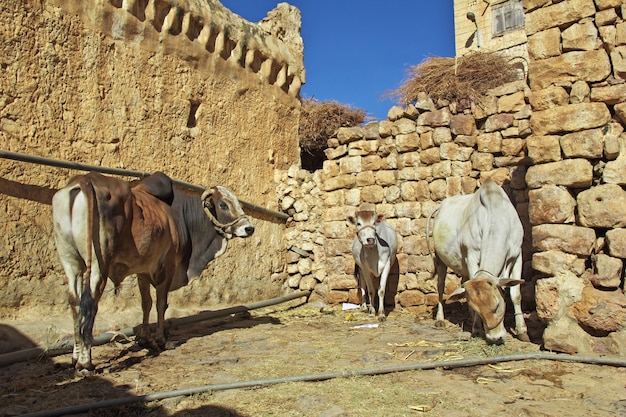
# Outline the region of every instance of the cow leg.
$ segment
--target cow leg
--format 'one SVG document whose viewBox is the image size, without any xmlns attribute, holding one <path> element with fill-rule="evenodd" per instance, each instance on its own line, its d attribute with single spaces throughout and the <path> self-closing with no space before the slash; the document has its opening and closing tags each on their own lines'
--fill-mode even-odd
<svg viewBox="0 0 626 417">
<path fill-rule="evenodd" d="M 365 272 L 366 276 L 365 280 L 367 288 L 368 298 L 367 310 L 370 315 L 376 315 L 376 311 L 374 305 L 376 297 L 376 291 L 374 287 L 374 278 L 372 274 L 368 271 L 369 272 Z"/>
<path fill-rule="evenodd" d="M 169 282 L 165 281 L 157 287 L 156 289 L 157 303 L 156 301 L 157 314 L 157 322 L 158 322 L 156 334 L 156 341 L 160 348 L 164 348 L 166 341 L 165 318 L 165 312 L 168 306 L 167 302 L 168 298 Z"/>
<path fill-rule="evenodd" d="M 378 293 L 378 318 L 382 321 L 386 319 L 385 312 L 384 300 L 385 298 L 386 286 L 388 278 L 391 268 L 391 263 L 388 259 L 381 275 L 379 284 Z"/>
<path fill-rule="evenodd" d="M 438 280 L 437 284 L 438 288 L 438 296 L 439 298 L 436 316 L 436 327 L 444 327 L 444 312 L 442 303 L 445 290 L 445 284 L 446 274 L 447 268 L 445 264 L 435 257 L 434 261 L 435 263 L 435 268 Z"/>
<path fill-rule="evenodd" d="M 527 333 L 527 329 L 521 307 L 521 292 L 520 283 L 511 287 L 510 288 L 510 294 L 514 309 L 515 317 L 515 323 L 517 335 L 517 338 L 522 341 L 529 342 L 530 340 Z"/>
<path fill-rule="evenodd" d="M 143 317 L 142 323 L 137 330 L 137 340 L 139 344 L 150 348 L 154 348 L 154 344 L 151 339 L 150 330 L 150 313 L 152 306 L 152 298 L 150 292 L 150 284 L 144 275 L 138 275 L 138 284 L 140 292 Z"/>
</svg>

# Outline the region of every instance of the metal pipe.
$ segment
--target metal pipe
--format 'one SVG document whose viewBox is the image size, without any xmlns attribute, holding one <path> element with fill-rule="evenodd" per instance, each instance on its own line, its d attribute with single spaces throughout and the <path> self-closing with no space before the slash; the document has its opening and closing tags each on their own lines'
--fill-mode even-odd
<svg viewBox="0 0 626 417">
<path fill-rule="evenodd" d="M 92 403 L 73 406 L 23 415 L 22 417 L 53 417 L 80 413 L 100 408 L 108 408 L 137 403 L 142 403 L 180 396 L 186 396 L 205 392 L 266 386 L 289 382 L 296 382 L 319 381 L 343 377 L 366 376 L 414 370 L 429 370 L 438 368 L 449 369 L 523 360 L 548 360 L 626 367 L 626 359 L 601 357 L 578 356 L 565 354 L 539 353 L 528 353 L 499 356 L 424 363 L 416 363 L 404 365 L 370 368 L 274 378 L 198 386 L 137 396 L 119 398 Z"/>
<path fill-rule="evenodd" d="M 55 159 L 0 150 L 0 158 L 63 168 L 85 171 L 91 171 L 114 175 L 135 177 L 138 178 L 144 178 L 152 174 L 148 172 L 129 170 L 91 165 Z M 242 200 L 239 200 L 243 206 L 255 211 L 273 216 L 282 220 L 286 220 L 290 217 L 287 214 L 268 209 Z M 192 190 L 203 192 L 206 188 L 181 181 L 172 179 L 173 184 Z"/>
<path fill-rule="evenodd" d="M 235 306 L 213 311 L 202 312 L 193 316 L 169 319 L 165 321 L 170 325 L 175 326 L 181 326 L 249 311 L 289 301 L 303 297 L 309 297 L 311 290 L 297 292 L 283 296 L 243 305 Z M 4 366 L 19 362 L 44 356 L 51 357 L 69 353 L 73 351 L 73 346 L 72 342 L 66 342 L 57 344 L 47 348 L 37 347 L 4 354 L 0 355 L 0 366 Z M 123 335 L 130 337 L 135 335 L 135 328 L 126 328 L 116 332 L 106 332 L 98 336 L 93 339 L 92 346 L 98 346 L 111 342 L 117 335 Z"/>
</svg>

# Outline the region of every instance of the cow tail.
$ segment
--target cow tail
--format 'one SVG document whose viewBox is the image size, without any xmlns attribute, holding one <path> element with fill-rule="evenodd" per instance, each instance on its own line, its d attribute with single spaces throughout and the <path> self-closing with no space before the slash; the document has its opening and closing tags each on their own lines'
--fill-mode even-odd
<svg viewBox="0 0 626 417">
<path fill-rule="evenodd" d="M 430 213 L 427 219 L 426 228 L 425 227 L 426 240 L 427 248 L 430 255 L 434 255 L 434 251 L 431 247 L 429 238 L 430 230 L 429 228 L 430 226 L 431 219 L 439 209 L 440 209 L 441 205 L 439 205 Z"/>
<path fill-rule="evenodd" d="M 86 264 L 86 271 L 82 281 L 83 285 L 79 308 L 79 313 L 80 333 L 85 344 L 90 345 L 93 339 L 93 330 L 96 312 L 96 306 L 93 298 L 91 286 L 91 277 L 93 257 L 92 255 L 95 247 L 100 242 L 96 242 L 94 238 L 98 236 L 95 232 L 96 225 L 94 222 L 94 216 L 96 200 L 96 194 L 92 183 L 87 176 L 83 176 L 79 182 L 81 191 L 84 195 L 87 203 L 87 232 L 86 241 L 88 246 Z"/>
</svg>

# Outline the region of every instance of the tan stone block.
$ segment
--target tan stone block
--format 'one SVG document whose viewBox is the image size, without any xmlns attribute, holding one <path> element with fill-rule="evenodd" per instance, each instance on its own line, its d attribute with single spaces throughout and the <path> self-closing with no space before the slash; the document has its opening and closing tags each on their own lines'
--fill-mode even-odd
<svg viewBox="0 0 626 417">
<path fill-rule="evenodd" d="M 578 216 L 578 220 L 581 225 L 587 227 L 613 228 L 626 226 L 626 192 L 618 184 L 601 184 L 581 192 L 577 195 Z"/>
<path fill-rule="evenodd" d="M 435 178 L 446 178 L 450 176 L 451 174 L 451 161 L 445 160 L 440 162 L 439 162 L 432 165 L 432 176 Z"/>
<path fill-rule="evenodd" d="M 450 129 L 447 127 L 436 127 L 433 131 L 433 140 L 435 144 L 436 145 L 440 145 L 444 143 L 450 142 L 452 141 L 452 137 Z"/>
<path fill-rule="evenodd" d="M 350 229 L 344 219 L 339 221 L 333 221 L 325 222 L 323 226 L 324 234 L 325 238 L 342 239 L 353 237 Z"/>
<path fill-rule="evenodd" d="M 535 90 L 545 88 L 552 84 L 568 82 L 573 82 L 579 80 L 590 82 L 595 82 L 605 80 L 611 73 L 611 60 L 615 66 L 615 59 L 610 60 L 608 54 L 602 49 L 589 51 L 574 51 L 563 54 L 559 56 L 538 61 L 532 61 L 529 65 L 529 73 L 533 75 L 531 79 L 531 89 Z"/>
<path fill-rule="evenodd" d="M 347 145 L 343 145 L 335 147 L 330 147 L 324 150 L 324 152 L 328 160 L 334 160 L 339 158 L 347 154 L 348 150 L 348 149 Z"/>
<path fill-rule="evenodd" d="M 530 120 L 534 135 L 540 136 L 562 132 L 572 132 L 604 126 L 611 120 L 611 115 L 607 107 L 604 103 L 579 103 L 556 107 L 540 111 L 533 112 Z"/>
<path fill-rule="evenodd" d="M 407 181 L 401 183 L 400 188 L 401 192 L 401 196 L 404 201 L 417 201 L 417 181 Z"/>
<path fill-rule="evenodd" d="M 496 153 L 501 151 L 502 139 L 502 135 L 498 132 L 494 132 L 482 134 L 477 136 L 477 150 L 480 152 L 485 152 Z"/>
<path fill-rule="evenodd" d="M 433 201 L 440 201 L 448 197 L 447 192 L 447 183 L 445 179 L 436 179 L 429 184 L 430 195 Z"/>
<path fill-rule="evenodd" d="M 488 117 L 484 125 L 484 131 L 488 133 L 503 130 L 513 126 L 515 120 L 513 114 L 503 113 L 499 113 Z M 483 135 L 479 135 L 478 139 L 480 142 L 480 136 Z"/>
<path fill-rule="evenodd" d="M 567 1 L 556 3 L 552 5 L 541 8 L 525 14 L 525 28 L 527 35 L 531 35 L 540 31 L 550 28 L 560 27 L 580 20 L 586 17 L 592 16 L 597 12 L 593 0 L 577 0 L 575 1 Z"/>
<path fill-rule="evenodd" d="M 429 130 L 422 133 L 420 133 L 420 149 L 428 149 L 433 147 L 434 145 L 433 134 L 433 130 Z"/>
<path fill-rule="evenodd" d="M 568 253 L 583 256 L 589 256 L 594 246 L 596 237 L 594 229 L 570 225 L 560 224 L 544 224 L 532 227 L 532 246 L 535 251 L 540 251 L 557 250 Z"/>
<path fill-rule="evenodd" d="M 469 176 L 472 170 L 472 163 L 468 161 L 452 161 L 451 166 L 451 175 L 454 177 L 462 177 Z"/>
<path fill-rule="evenodd" d="M 419 306 L 425 304 L 425 298 L 424 294 L 420 291 L 416 290 L 409 290 L 399 293 L 396 297 L 398 303 L 403 307 Z"/>
<path fill-rule="evenodd" d="M 591 163 L 585 159 L 570 159 L 561 161 L 532 166 L 528 168 L 525 178 L 527 183 L 530 188 L 538 188 L 544 185 L 561 185 L 574 188 L 585 188 L 591 185 L 593 177 L 593 169 Z"/>
<path fill-rule="evenodd" d="M 389 120 L 383 120 L 379 122 L 379 135 L 383 138 L 387 137 L 392 136 L 393 122 Z"/>
<path fill-rule="evenodd" d="M 604 169 L 602 178 L 603 182 L 613 184 L 626 185 L 626 159 L 619 159 L 612 161 L 608 161 Z"/>
<path fill-rule="evenodd" d="M 419 157 L 420 153 L 418 152 L 408 152 L 406 153 L 402 153 L 402 154 L 398 156 L 398 168 L 414 167 L 418 165 L 419 165 Z"/>
<path fill-rule="evenodd" d="M 506 156 L 517 156 L 523 151 L 526 141 L 522 139 L 503 139 L 502 141 L 501 150 L 502 154 Z"/>
<path fill-rule="evenodd" d="M 396 140 L 396 145 L 398 152 L 409 152 L 417 150 L 420 148 L 420 136 L 415 132 L 407 134 L 399 134 L 395 136 Z"/>
<path fill-rule="evenodd" d="M 394 136 L 401 135 L 407 135 L 416 132 L 416 121 L 406 118 L 402 118 L 397 120 L 393 124 L 392 133 Z"/>
<path fill-rule="evenodd" d="M 364 186 L 373 185 L 376 183 L 376 179 L 375 172 L 377 171 L 365 171 L 358 173 L 356 176 L 356 186 L 362 187 Z"/>
<path fill-rule="evenodd" d="M 472 169 L 479 171 L 487 171 L 493 169 L 494 156 L 490 153 L 486 153 L 474 152 L 471 157 Z"/>
<path fill-rule="evenodd" d="M 443 126 L 449 126 L 451 121 L 452 115 L 447 108 L 442 108 L 444 109 L 423 113 L 419 115 L 417 122 L 417 126 L 430 126 L 434 127 Z"/>
<path fill-rule="evenodd" d="M 429 148 L 420 152 L 420 162 L 427 165 L 431 165 L 433 164 L 441 161 L 440 150 L 439 148 Z"/>
<path fill-rule="evenodd" d="M 601 253 L 596 255 L 595 260 L 595 267 L 596 273 L 591 276 L 591 281 L 594 287 L 599 288 L 608 288 L 617 289 L 621 282 L 621 275 L 623 268 L 623 263 L 621 259 L 615 258 Z"/>
<path fill-rule="evenodd" d="M 560 144 L 560 136 L 531 136 L 526 139 L 526 146 L 529 158 L 536 164 L 547 162 L 552 162 L 562 160 Z"/>
<path fill-rule="evenodd" d="M 614 332 L 624 329 L 624 324 L 626 321 L 626 296 L 620 291 L 602 291 L 586 285 L 582 292 L 580 301 L 573 304 L 569 310 L 569 314 L 575 318 L 578 322 L 586 328 L 595 330 L 601 332 Z"/>
<path fill-rule="evenodd" d="M 331 191 L 339 189 L 352 188 L 356 183 L 356 176 L 351 174 L 344 174 L 333 178 L 329 178 L 324 181 L 323 186 L 324 191 Z"/>
<path fill-rule="evenodd" d="M 411 166 L 411 167 L 402 168 L 398 170 L 398 180 L 401 181 L 412 181 L 417 179 L 416 172 L 417 172 L 416 168 Z"/>
<path fill-rule="evenodd" d="M 562 41 L 562 47 L 564 52 L 575 50 L 592 50 L 597 49 L 600 45 L 600 41 L 598 37 L 598 32 L 594 23 L 592 20 L 588 19 L 574 24 L 562 31 L 561 35 Z"/>
<path fill-rule="evenodd" d="M 364 202 L 371 203 L 380 203 L 383 201 L 384 197 L 383 187 L 379 185 L 372 185 L 363 187 L 361 194 L 361 197 Z"/>
<path fill-rule="evenodd" d="M 535 252 L 532 256 L 532 265 L 533 269 L 548 275 L 555 275 L 564 270 L 572 270 L 574 264 L 578 258 L 576 255 L 566 253 L 556 250 L 551 250 L 543 252 Z"/>
<path fill-rule="evenodd" d="M 522 91 L 520 91 L 515 93 L 508 95 L 503 96 L 499 98 L 497 104 L 498 112 L 505 113 L 512 113 L 517 112 L 521 110 L 525 107 L 526 103 L 525 98 L 525 93 Z"/>
<path fill-rule="evenodd" d="M 361 160 L 361 171 L 375 171 L 380 169 L 382 163 L 382 159 L 380 156 L 376 155 L 370 155 L 363 157 Z"/>
<path fill-rule="evenodd" d="M 384 186 L 387 186 L 395 184 L 397 179 L 397 170 L 383 170 L 375 172 L 376 184 Z"/>
<path fill-rule="evenodd" d="M 340 127 L 337 131 L 337 138 L 340 144 L 346 144 L 364 138 L 364 132 L 362 127 L 358 126 L 359 127 Z"/>
<path fill-rule="evenodd" d="M 623 22 L 615 26 L 615 45 L 622 45 L 626 44 L 626 22 Z"/>
<path fill-rule="evenodd" d="M 529 101 L 534 111 L 540 111 L 553 107 L 567 105 L 569 101 L 569 95 L 563 87 L 557 86 L 550 86 L 546 88 L 532 91 L 529 97 Z"/>
<path fill-rule="evenodd" d="M 475 119 L 471 115 L 461 114 L 456 115 L 452 116 L 450 127 L 451 133 L 455 136 L 462 135 L 466 135 L 470 136 L 474 134 L 476 130 L 476 123 Z"/>
<path fill-rule="evenodd" d="M 323 195 L 324 205 L 328 207 L 331 206 L 343 206 L 345 203 L 345 192 L 342 188 L 338 190 L 324 193 Z"/>
<path fill-rule="evenodd" d="M 463 135 L 459 135 L 455 138 L 454 142 L 462 146 L 473 148 L 476 144 L 477 138 L 478 137 L 474 135 L 470 136 Z"/>
<path fill-rule="evenodd" d="M 447 142 L 449 143 L 445 143 L 441 144 L 440 148 L 440 155 L 442 159 L 447 160 L 454 160 L 456 159 L 458 155 L 458 151 L 459 147 L 456 143 L 452 142 Z"/>
<path fill-rule="evenodd" d="M 576 199 L 564 188 L 553 185 L 548 185 L 528 192 L 529 204 L 528 210 L 530 223 L 534 225 L 549 223 L 573 223 L 575 220 Z"/>
<path fill-rule="evenodd" d="M 612 256 L 624 259 L 626 256 L 626 229 L 620 228 L 616 228 L 606 232 L 606 243 L 609 249 L 609 254 Z"/>
<path fill-rule="evenodd" d="M 610 57 L 613 69 L 613 74 L 615 78 L 626 79 L 626 46 L 622 45 L 614 48 L 611 52 Z"/>
<path fill-rule="evenodd" d="M 612 105 L 622 102 L 626 96 L 626 83 L 621 83 L 623 84 L 618 84 L 606 86 L 594 86 L 591 88 L 590 97 L 591 101 L 602 102 Z"/>
<path fill-rule="evenodd" d="M 342 158 L 339 162 L 340 174 L 350 174 L 357 173 L 361 171 L 361 156 L 349 156 Z"/>
<path fill-rule="evenodd" d="M 559 28 L 553 28 L 536 33 L 528 37 L 528 52 L 531 59 L 536 60 L 543 59 L 560 55 L 561 51 L 561 33 Z"/>
<path fill-rule="evenodd" d="M 378 140 L 358 140 L 348 144 L 348 156 L 363 156 L 376 153 L 378 149 Z"/>
<path fill-rule="evenodd" d="M 603 154 L 603 147 L 604 135 L 601 129 L 591 129 L 564 135 L 560 140 L 560 145 L 564 155 L 567 158 L 572 158 L 581 157 L 591 159 L 601 158 Z"/>
</svg>

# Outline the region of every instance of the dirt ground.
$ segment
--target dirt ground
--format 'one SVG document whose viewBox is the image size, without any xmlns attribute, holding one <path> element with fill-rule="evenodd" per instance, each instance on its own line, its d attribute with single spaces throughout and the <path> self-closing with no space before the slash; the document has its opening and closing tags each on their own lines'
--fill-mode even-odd
<svg viewBox="0 0 626 417">
<path fill-rule="evenodd" d="M 137 347 L 131 339 L 120 337 L 110 343 L 93 348 L 96 376 L 83 379 L 75 378 L 70 365 L 72 355 L 35 359 L 0 367 L 0 416 L 13 416 L 114 399 L 209 385 L 215 389 L 142 403 L 80 411 L 80 415 L 105 416 L 307 416 L 326 417 L 349 416 L 565 416 L 626 417 L 626 368 L 540 360 L 528 360 L 458 368 L 388 372 L 389 368 L 414 364 L 541 351 L 538 344 L 520 342 L 510 336 L 504 345 L 492 346 L 463 330 L 462 309 L 452 313 L 449 324 L 443 329 L 434 326 L 434 321 L 397 307 L 383 323 L 357 310 L 342 310 L 342 306 L 325 307 L 295 301 L 214 320 L 170 329 L 171 348 L 158 354 Z M 34 320 L 4 320 L 0 340 L 3 346 L 20 344 L 19 337 L 26 336 L 21 346 L 34 342 L 44 345 L 69 336 L 71 325 L 69 317 L 47 317 Z M 132 314 L 109 314 L 101 309 L 97 318 L 100 327 L 121 328 Z M 318 381 L 292 381 L 265 385 L 266 379 L 327 373 L 343 375 Z M 252 381 L 251 386 L 231 388 L 222 384 Z M 348 371 L 373 370 L 372 374 L 355 376 Z"/>
</svg>

